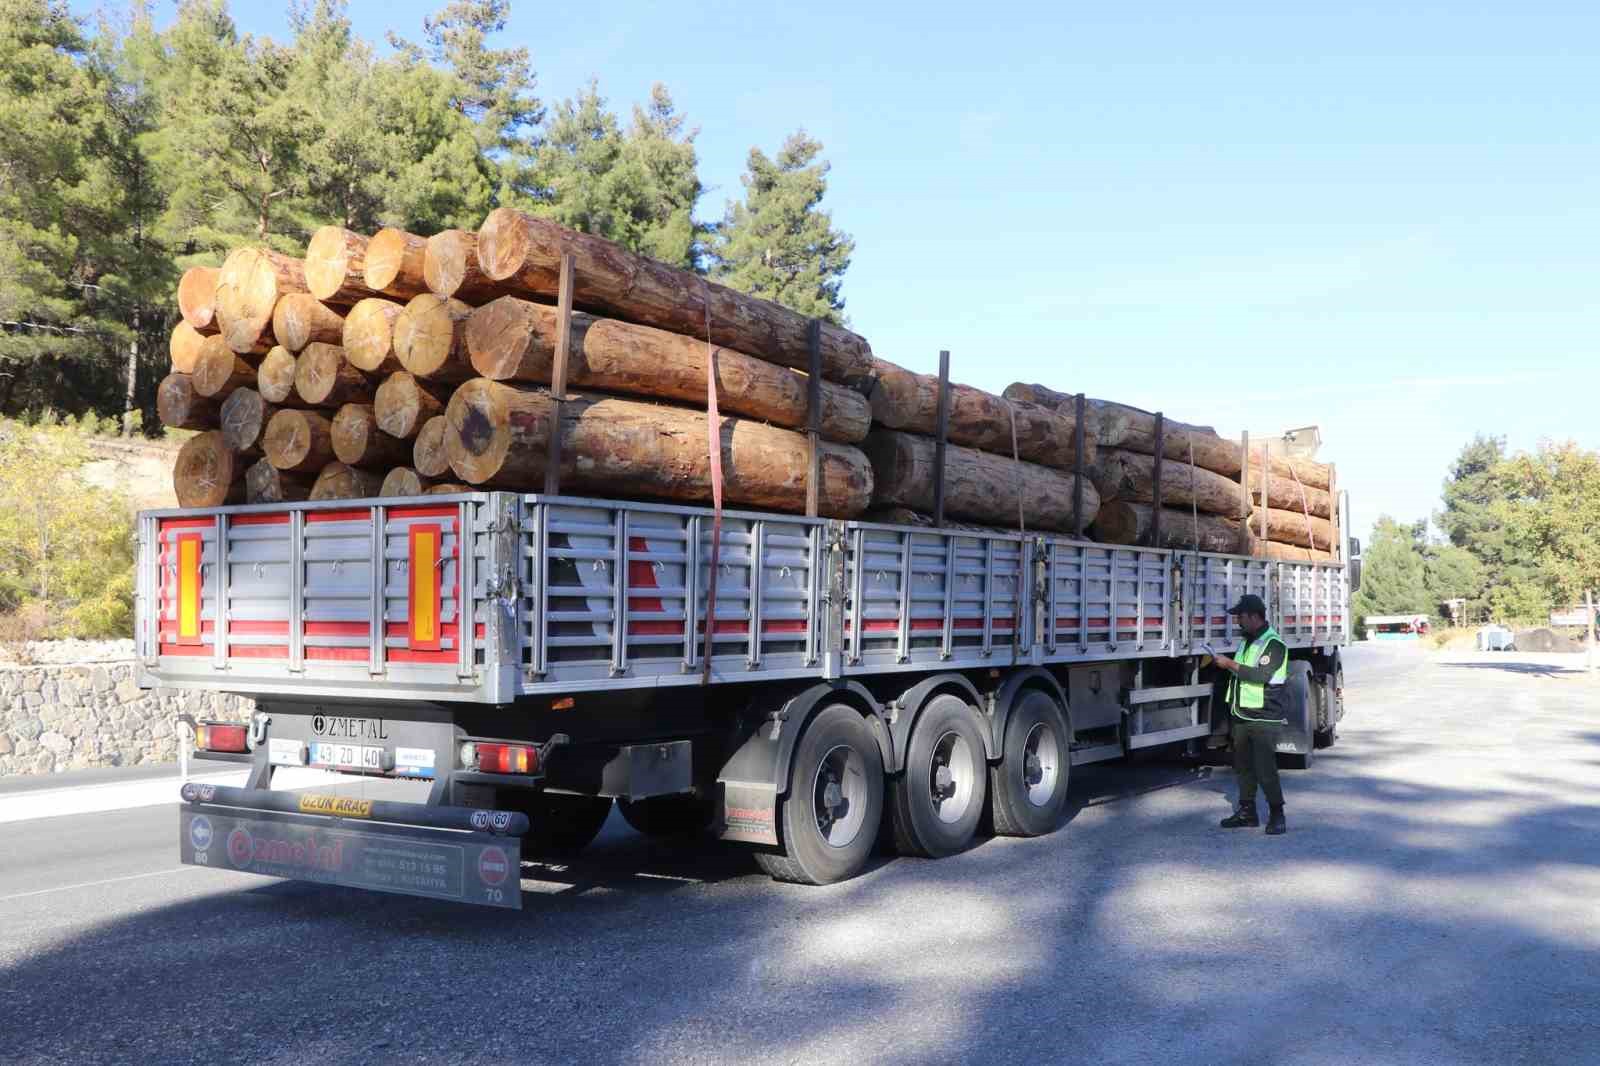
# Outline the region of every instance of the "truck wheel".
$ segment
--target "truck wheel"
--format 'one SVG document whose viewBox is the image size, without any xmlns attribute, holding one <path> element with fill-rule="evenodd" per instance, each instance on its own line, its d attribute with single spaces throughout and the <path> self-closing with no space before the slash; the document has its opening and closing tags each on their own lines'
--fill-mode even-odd
<svg viewBox="0 0 1600 1066">
<path fill-rule="evenodd" d="M 702 833 L 711 823 L 714 813 L 713 806 L 709 798 L 694 793 L 651 797 L 639 800 L 620 799 L 617 805 L 624 820 L 634 829 L 644 835 L 657 838 L 668 837 L 691 837 Z"/>
<path fill-rule="evenodd" d="M 1031 690 L 1023 694 L 1007 721 L 1000 764 L 991 768 L 989 782 L 994 830 L 1001 835 L 1032 836 L 1047 834 L 1059 826 L 1064 813 L 1070 781 L 1070 760 L 1068 734 L 1064 719 L 1054 700 L 1044 692 Z"/>
<path fill-rule="evenodd" d="M 843 880 L 859 872 L 870 858 L 883 810 L 884 770 L 878 746 L 861 715 L 852 707 L 836 703 L 821 710 L 809 723 L 792 757 L 787 794 L 780 798 L 776 819 L 781 842 L 779 850 L 756 852 L 757 864 L 775 880 L 804 884 L 826 884 Z"/>
<path fill-rule="evenodd" d="M 1335 743 L 1337 735 L 1337 724 L 1334 720 L 1332 709 L 1331 677 L 1325 676 L 1319 677 L 1314 676 L 1310 683 L 1310 695 L 1313 701 L 1315 730 L 1313 737 L 1313 747 L 1319 749 L 1330 747 Z"/>
<path fill-rule="evenodd" d="M 963 700 L 953 695 L 939 695 L 928 703 L 919 716 L 908 747 L 905 772 L 891 785 L 894 839 L 901 853 L 935 857 L 947 856 L 965 848 L 974 836 L 987 800 L 988 771 L 982 732 L 975 712 Z"/>
<path fill-rule="evenodd" d="M 528 816 L 531 827 L 523 839 L 524 853 L 527 858 L 551 858 L 570 857 L 582 851 L 597 836 L 608 817 L 612 806 L 612 798 L 570 794 L 506 789 L 497 793 L 497 805 L 503 809 L 520 811 Z"/>
</svg>

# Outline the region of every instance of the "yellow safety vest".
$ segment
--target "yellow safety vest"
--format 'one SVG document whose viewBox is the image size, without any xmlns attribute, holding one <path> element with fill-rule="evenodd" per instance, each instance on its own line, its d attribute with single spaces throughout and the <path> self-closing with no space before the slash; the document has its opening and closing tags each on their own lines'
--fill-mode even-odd
<svg viewBox="0 0 1600 1066">
<path fill-rule="evenodd" d="M 1268 683 L 1242 681 L 1236 675 L 1230 682 L 1229 705 L 1236 716 L 1246 721 L 1279 722 L 1283 719 L 1269 719 L 1242 713 L 1246 711 L 1260 711 L 1266 706 L 1266 689 L 1268 685 L 1281 685 L 1286 682 L 1288 670 L 1288 657 L 1286 653 Z M 1282 641 L 1270 624 L 1254 641 L 1246 640 L 1241 646 L 1235 658 L 1244 667 L 1254 667 L 1269 644 L 1275 640 Z"/>
</svg>

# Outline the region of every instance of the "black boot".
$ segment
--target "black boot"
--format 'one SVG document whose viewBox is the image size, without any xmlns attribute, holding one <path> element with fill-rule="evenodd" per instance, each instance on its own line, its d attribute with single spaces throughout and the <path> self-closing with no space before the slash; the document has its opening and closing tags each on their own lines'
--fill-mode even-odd
<svg viewBox="0 0 1600 1066">
<path fill-rule="evenodd" d="M 1260 823 L 1256 809 L 1253 804 L 1241 805 L 1232 815 L 1219 821 L 1220 827 L 1227 829 L 1254 827 L 1259 827 Z"/>
<path fill-rule="evenodd" d="M 1265 835 L 1281 835 L 1286 833 L 1286 823 L 1283 808 L 1279 806 L 1270 808 L 1268 821 L 1265 831 Z"/>
</svg>

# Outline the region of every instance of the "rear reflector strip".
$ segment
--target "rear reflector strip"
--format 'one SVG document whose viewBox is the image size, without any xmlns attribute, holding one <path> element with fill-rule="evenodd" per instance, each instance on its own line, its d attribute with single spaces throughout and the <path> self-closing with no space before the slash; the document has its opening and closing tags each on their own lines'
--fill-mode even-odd
<svg viewBox="0 0 1600 1066">
<path fill-rule="evenodd" d="M 442 527 L 438 524 L 413 524 L 409 531 L 409 612 L 408 647 L 413 650 L 441 651 L 441 582 Z"/>
<path fill-rule="evenodd" d="M 202 628 L 201 619 L 203 536 L 199 533 L 183 533 L 176 537 L 178 584 L 176 642 L 182 644 L 200 644 Z"/>
</svg>

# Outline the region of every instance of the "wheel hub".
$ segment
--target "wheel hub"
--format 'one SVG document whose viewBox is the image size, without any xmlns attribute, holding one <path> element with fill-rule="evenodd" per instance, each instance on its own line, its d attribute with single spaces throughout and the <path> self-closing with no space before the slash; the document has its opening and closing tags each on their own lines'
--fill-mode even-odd
<svg viewBox="0 0 1600 1066">
<path fill-rule="evenodd" d="M 929 763 L 928 787 L 931 805 L 939 820 L 946 823 L 958 822 L 967 813 L 973 801 L 973 781 L 977 772 L 973 752 L 966 739 L 956 732 L 948 730 L 935 742 Z"/>
<path fill-rule="evenodd" d="M 845 745 L 837 745 L 823 757 L 815 775 L 812 794 L 814 819 L 823 841 L 831 847 L 844 847 L 856 839 L 863 827 L 866 795 L 865 768 L 858 754 Z"/>
</svg>

